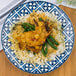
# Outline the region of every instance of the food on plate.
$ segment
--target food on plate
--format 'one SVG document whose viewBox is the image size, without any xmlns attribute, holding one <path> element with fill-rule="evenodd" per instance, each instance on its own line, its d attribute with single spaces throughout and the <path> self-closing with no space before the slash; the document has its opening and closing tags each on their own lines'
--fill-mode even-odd
<svg viewBox="0 0 76 76">
<path fill-rule="evenodd" d="M 50 60 L 54 59 L 55 56 L 62 53 L 65 49 L 65 43 L 64 38 L 65 38 L 63 34 L 62 33 L 63 30 L 61 26 L 62 25 L 57 19 L 54 14 L 51 14 L 47 12 L 37 11 L 38 12 L 32 11 L 34 12 L 30 14 L 22 17 L 20 17 L 20 21 L 12 25 L 14 26 L 11 28 L 11 32 L 9 36 L 9 42 L 10 40 L 12 44 L 10 48 L 13 50 L 17 57 L 19 59 L 26 63 L 30 63 L 28 62 L 33 63 L 43 64 L 47 61 L 51 61 Z"/>
</svg>

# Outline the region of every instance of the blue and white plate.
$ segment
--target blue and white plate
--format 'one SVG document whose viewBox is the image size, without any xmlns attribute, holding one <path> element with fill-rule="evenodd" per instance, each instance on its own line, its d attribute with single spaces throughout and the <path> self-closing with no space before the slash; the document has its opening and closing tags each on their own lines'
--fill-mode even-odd
<svg viewBox="0 0 76 76">
<path fill-rule="evenodd" d="M 20 5 L 10 13 L 6 20 L 5 20 L 2 30 L 1 38 L 3 49 L 6 55 L 12 64 L 13 64 L 18 68 L 24 71 L 25 72 L 27 72 L 35 74 L 41 74 L 53 71 L 54 70 L 61 66 L 67 59 L 72 51 L 73 46 L 74 42 L 74 31 L 73 26 L 70 20 L 67 15 L 66 15 L 64 11 L 63 11 L 58 7 L 55 5 L 54 4 L 42 1 L 33 1 L 25 3 L 24 3 Z M 13 51 L 13 50 L 10 49 L 11 44 L 12 46 L 11 42 L 8 41 L 8 34 L 10 33 L 10 29 L 9 29 L 12 25 L 13 24 L 18 21 L 19 21 L 19 17 L 22 16 L 26 16 L 24 15 L 29 14 L 34 10 L 38 10 L 42 11 L 41 10 L 45 12 L 46 11 L 50 12 L 48 13 L 52 13 L 52 12 L 56 15 L 58 20 L 62 23 L 63 33 L 65 36 L 65 47 L 66 47 L 65 51 L 61 54 L 55 57 L 55 59 L 51 61 L 46 62 L 46 64 L 44 65 L 38 65 L 38 63 L 35 67 L 34 64 L 28 63 L 26 63 L 26 64 L 21 61 L 20 63 L 19 61 Z"/>
</svg>

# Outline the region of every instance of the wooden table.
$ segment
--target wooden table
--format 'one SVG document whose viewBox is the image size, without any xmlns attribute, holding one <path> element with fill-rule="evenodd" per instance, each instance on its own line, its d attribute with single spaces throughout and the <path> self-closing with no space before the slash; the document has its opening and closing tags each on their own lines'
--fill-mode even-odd
<svg viewBox="0 0 76 76">
<path fill-rule="evenodd" d="M 40 75 L 35 74 L 31 74 L 24 72 L 19 69 L 18 69 L 13 65 L 11 64 L 5 55 L 3 51 L 0 52 L 0 76 L 76 76 L 76 9 L 67 8 L 63 6 L 58 6 L 61 8 L 65 11 L 71 20 L 73 24 L 75 35 L 75 41 L 73 50 L 69 58 L 68 59 L 62 66 L 55 70 L 51 72 L 44 74 L 38 74 Z"/>
</svg>

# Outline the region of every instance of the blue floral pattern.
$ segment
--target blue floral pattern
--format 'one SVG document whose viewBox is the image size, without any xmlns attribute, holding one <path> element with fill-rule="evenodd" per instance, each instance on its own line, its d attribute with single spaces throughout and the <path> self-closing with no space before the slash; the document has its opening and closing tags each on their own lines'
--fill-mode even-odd
<svg viewBox="0 0 76 76">
<path fill-rule="evenodd" d="M 30 2 L 24 3 L 20 5 L 15 9 L 11 12 L 4 23 L 2 30 L 1 40 L 2 42 L 3 49 L 6 55 L 11 62 L 13 64 L 18 68 L 24 71 L 25 72 L 27 72 L 35 74 L 41 74 L 53 71 L 54 70 L 63 64 L 69 56 L 72 51 L 73 46 L 74 42 L 74 31 L 73 26 L 70 20 L 66 14 L 58 7 L 55 5 L 54 4 L 43 1 L 32 1 Z M 45 12 L 46 11 L 50 12 L 48 13 L 52 13 L 52 12 L 56 15 L 58 20 L 62 23 L 63 33 L 65 36 L 65 47 L 66 47 L 65 51 L 61 54 L 55 57 L 55 59 L 51 61 L 46 62 L 45 65 L 39 65 L 37 63 L 35 67 L 35 65 L 30 63 L 26 63 L 26 64 L 21 61 L 20 63 L 19 60 L 14 53 L 13 50 L 10 49 L 11 44 L 12 43 L 7 40 L 9 39 L 8 34 L 10 33 L 10 29 L 9 29 L 12 25 L 13 24 L 18 21 L 19 21 L 19 17 L 22 16 L 24 16 L 31 13 L 33 10 L 37 10 L 35 11 L 40 10 L 41 12 L 41 10 Z"/>
</svg>

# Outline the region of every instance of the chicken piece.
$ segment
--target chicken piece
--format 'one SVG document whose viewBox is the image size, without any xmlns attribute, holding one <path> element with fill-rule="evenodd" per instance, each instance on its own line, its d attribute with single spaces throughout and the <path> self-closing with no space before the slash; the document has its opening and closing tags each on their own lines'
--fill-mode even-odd
<svg viewBox="0 0 76 76">
<path fill-rule="evenodd" d="M 46 39 L 50 34 L 51 33 L 51 29 L 52 27 L 50 26 L 50 27 L 48 26 L 49 22 L 47 22 L 45 21 L 47 19 L 47 16 L 45 16 L 44 12 L 43 15 L 42 14 L 39 14 L 39 15 L 36 13 L 36 14 L 33 13 L 27 18 L 27 22 L 29 22 L 30 24 L 34 24 L 35 25 L 35 30 L 33 31 L 24 32 L 22 34 L 20 34 L 20 36 L 17 36 L 17 38 L 16 39 L 18 40 L 20 49 L 24 50 L 25 48 L 28 50 L 38 53 L 42 49 L 42 45 L 45 43 Z M 43 18 L 44 21 L 39 21 L 40 16 L 41 18 Z M 22 48 L 23 45 L 23 48 Z M 41 15 L 39 16 L 39 15 Z M 38 15 L 38 16 L 37 16 Z M 36 16 L 36 17 L 35 16 Z M 22 44 L 22 45 L 21 45 Z"/>
<path fill-rule="evenodd" d="M 25 43 L 21 42 L 19 44 L 18 42 L 20 50 L 24 50 L 26 45 Z"/>
<path fill-rule="evenodd" d="M 47 32 L 45 28 L 44 23 L 42 26 L 38 25 L 40 26 L 36 26 L 35 31 L 30 31 L 22 33 L 20 37 L 19 35 L 16 39 L 18 40 L 18 42 L 22 44 L 23 43 L 25 44 L 23 45 L 28 45 L 24 47 L 26 48 L 21 48 L 23 49 L 27 48 L 27 49 L 37 53 L 42 49 L 42 44 L 44 44 L 46 40 L 46 39 L 50 33 L 51 32 Z M 40 30 L 41 28 L 41 32 Z M 32 49 L 32 47 L 33 47 L 33 48 Z M 37 47 L 38 47 L 38 48 L 37 49 Z"/>
</svg>

